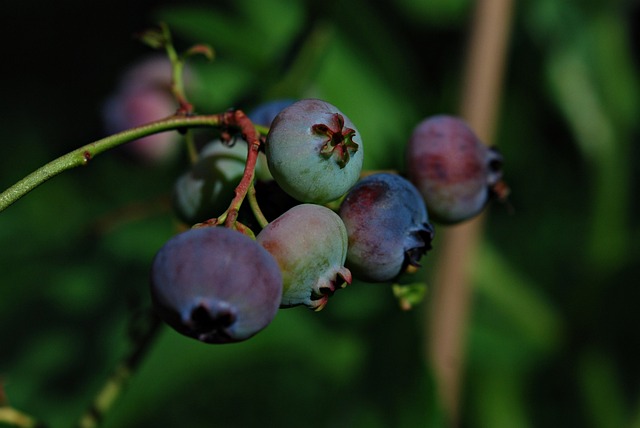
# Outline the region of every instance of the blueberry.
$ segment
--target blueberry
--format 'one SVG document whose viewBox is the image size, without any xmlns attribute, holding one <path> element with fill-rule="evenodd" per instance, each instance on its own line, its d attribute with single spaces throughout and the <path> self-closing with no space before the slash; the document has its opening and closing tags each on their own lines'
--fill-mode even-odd
<svg viewBox="0 0 640 428">
<path fill-rule="evenodd" d="M 248 117 L 254 124 L 269 127 L 271 126 L 272 122 L 278 113 L 295 102 L 295 100 L 289 99 L 277 99 L 260 104 L 248 113 Z"/>
<path fill-rule="evenodd" d="M 171 238 L 158 252 L 153 261 L 151 277 L 151 292 L 154 305 L 160 317 L 179 333 L 207 343 L 226 343 L 242 341 L 251 337 L 263 329 L 271 322 L 278 310 L 282 293 L 282 276 L 276 260 L 252 239 L 234 230 L 220 227 L 204 227 L 186 231 Z"/>
<path fill-rule="evenodd" d="M 165 118 L 175 113 L 178 106 L 170 90 L 172 68 L 169 59 L 161 55 L 155 55 L 141 59 L 124 72 L 116 90 L 104 103 L 102 113 L 104 124 L 107 132 L 111 134 Z M 142 162 L 153 163 L 172 158 L 177 152 L 177 143 L 181 136 L 175 132 L 164 132 L 139 139 L 122 147 L 126 152 Z M 185 87 L 192 87 L 195 80 L 189 70 L 185 69 Z"/>
<path fill-rule="evenodd" d="M 428 207 L 432 220 L 447 224 L 457 223 L 471 218 L 479 214 L 491 199 L 496 196 L 503 199 L 506 195 L 506 187 L 502 181 L 502 155 L 494 148 L 490 148 L 483 144 L 469 126 L 460 118 L 447 115 L 438 115 L 427 118 L 416 126 L 411 136 L 407 147 L 406 156 L 408 177 L 420 191 Z"/>
<path fill-rule="evenodd" d="M 199 154 L 199 159 L 189 170 L 179 177 L 174 186 L 172 202 L 175 211 L 178 217 L 187 224 L 194 224 L 221 215 L 228 207 L 234 195 L 235 189 L 243 176 L 247 154 L 247 145 L 245 141 L 240 139 L 235 140 L 231 147 L 220 140 L 216 139 L 205 145 Z M 265 178 L 269 176 L 264 155 L 260 154 L 256 166 L 255 172 L 257 177 Z"/>
<path fill-rule="evenodd" d="M 325 306 L 329 297 L 338 289 L 351 282 L 351 272 L 343 266 L 347 252 L 347 236 L 345 226 L 338 215 L 326 207 L 310 204 L 301 204 L 290 209 L 266 226 L 257 236 L 257 242 L 269 251 L 277 261 L 283 274 L 283 293 L 281 307 L 285 308 L 300 305 L 304 305 L 311 309 L 320 310 Z"/>
<path fill-rule="evenodd" d="M 334 106 L 324 101 L 315 99 L 303 99 L 282 110 L 274 119 L 266 139 L 265 151 L 270 171 L 274 178 L 284 190 L 299 201 L 322 204 L 335 200 L 344 194 L 358 180 L 363 160 L 363 153 L 361 137 L 352 122 Z"/>
<path fill-rule="evenodd" d="M 349 192 L 340 206 L 339 213 L 346 227 L 348 235 L 348 249 L 346 265 L 352 272 L 355 278 L 370 282 L 390 282 L 404 272 L 410 266 L 419 266 L 419 260 L 431 247 L 434 230 L 429 221 L 427 209 L 419 192 L 409 181 L 398 175 L 387 173 L 376 173 L 368 176 L 359 181 Z"/>
</svg>

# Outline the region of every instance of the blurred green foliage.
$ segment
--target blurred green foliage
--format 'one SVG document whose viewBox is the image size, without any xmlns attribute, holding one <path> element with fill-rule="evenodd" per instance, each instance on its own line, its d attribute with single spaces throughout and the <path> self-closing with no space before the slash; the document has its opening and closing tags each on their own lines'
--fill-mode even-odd
<svg viewBox="0 0 640 428">
<path fill-rule="evenodd" d="M 496 143 L 505 155 L 505 177 L 512 188 L 513 214 L 503 206 L 492 206 L 474 275 L 474 295 L 467 346 L 461 425 L 472 427 L 640 427 L 640 323 L 638 275 L 640 271 L 638 183 L 640 96 L 639 5 L 630 1 L 537 1 L 516 4 Z M 77 0 L 54 6 L 49 3 L 7 5 L 5 77 L 2 81 L 2 144 L 0 148 L 0 187 L 4 188 L 59 155 L 103 136 L 101 104 L 115 87 L 120 72 L 150 51 L 130 36 L 161 20 L 167 22 L 180 44 L 209 43 L 217 50 L 214 63 L 196 60 L 191 63 L 201 85 L 190 97 L 198 112 L 215 113 L 232 107 L 248 109 L 267 99 L 279 97 L 319 97 L 335 104 L 357 124 L 366 145 L 366 169 L 403 169 L 402 150 L 414 124 L 431 113 L 456 112 L 473 3 L 467 0 L 423 2 L 354 0 L 347 3 L 285 0 L 196 2 L 153 2 L 96 4 L 85 19 L 73 11 L 86 5 Z M 10 404 L 56 427 L 71 425 L 86 408 L 110 371 L 131 346 L 128 331 L 137 313 L 148 308 L 148 266 L 156 250 L 176 231 L 177 222 L 163 201 L 186 162 L 186 155 L 166 165 L 141 166 L 117 150 L 99 157 L 86 168 L 69 172 L 48 182 L 0 214 L 0 378 Z M 273 324 L 249 342 L 217 347 L 195 342 L 165 328 L 103 425 L 110 427 L 172 426 L 389 427 L 444 426 L 426 353 L 426 306 L 407 313 L 399 310 L 389 287 L 355 284 L 338 293 L 323 312 L 315 313 L 300 308 L 280 311 Z M 428 283 L 438 258 L 438 238 L 424 263 Z"/>
</svg>

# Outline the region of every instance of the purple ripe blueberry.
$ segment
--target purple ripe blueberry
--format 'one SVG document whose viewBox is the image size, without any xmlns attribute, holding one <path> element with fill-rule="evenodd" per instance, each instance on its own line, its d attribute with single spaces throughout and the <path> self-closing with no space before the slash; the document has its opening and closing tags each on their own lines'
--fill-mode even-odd
<svg viewBox="0 0 640 428">
<path fill-rule="evenodd" d="M 502 179 L 502 168 L 503 158 L 498 151 L 483 144 L 469 126 L 461 118 L 445 115 L 437 115 L 428 118 L 418 124 L 411 135 L 407 148 L 406 156 L 408 177 L 421 192 L 433 220 L 447 224 L 457 223 L 478 215 L 493 197 L 505 199 L 508 190 Z"/>
<path fill-rule="evenodd" d="M 362 167 L 363 157 L 362 143 L 360 135 L 351 121 L 333 105 L 319 99 L 305 99 L 296 102 L 281 111 L 272 122 L 270 130 L 266 138 L 265 151 L 270 172 L 281 187 L 293 197 L 303 202 L 322 204 L 335 200 L 347 192 L 358 179 Z"/>
<path fill-rule="evenodd" d="M 274 258 L 252 239 L 234 230 L 221 227 L 204 227 L 189 230 L 173 237 L 159 250 L 153 261 L 151 277 L 151 294 L 154 305 L 160 317 L 178 332 L 206 343 L 228 343 L 242 341 L 251 337 L 263 329 L 271 322 L 278 310 L 282 293 L 282 275 Z"/>
<path fill-rule="evenodd" d="M 347 236 L 345 226 L 337 214 L 324 206 L 309 204 L 301 204 L 290 209 L 266 226 L 257 236 L 257 242 L 270 252 L 277 261 L 283 274 L 283 291 L 281 307 L 285 308 L 300 305 L 304 305 L 316 311 L 321 310 L 326 304 L 329 297 L 339 288 L 343 288 L 352 281 L 351 273 L 344 265 L 347 252 Z"/>
<path fill-rule="evenodd" d="M 255 124 L 261 126 L 270 127 L 273 120 L 277 115 L 281 111 L 295 102 L 295 100 L 289 99 L 277 99 L 263 103 L 254 108 L 248 115 L 249 119 Z"/>
<path fill-rule="evenodd" d="M 339 214 L 345 224 L 348 235 L 348 249 L 346 265 L 352 272 L 355 278 L 368 282 L 391 282 L 411 266 L 418 267 L 420 258 L 431 248 L 434 230 L 429 221 L 427 210 L 423 200 L 417 189 L 407 180 L 397 175 L 389 173 L 376 173 L 361 179 L 349 192 L 343 201 L 339 210 Z"/>
</svg>

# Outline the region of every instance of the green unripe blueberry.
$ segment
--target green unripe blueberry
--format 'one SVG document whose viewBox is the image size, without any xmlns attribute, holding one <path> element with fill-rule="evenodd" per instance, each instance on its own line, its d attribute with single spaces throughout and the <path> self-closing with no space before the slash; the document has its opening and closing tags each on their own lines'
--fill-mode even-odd
<svg viewBox="0 0 640 428">
<path fill-rule="evenodd" d="M 266 226 L 257 236 L 257 241 L 276 259 L 283 276 L 283 294 L 281 304 L 282 308 L 304 305 L 311 309 L 320 310 L 326 305 L 328 299 L 338 288 L 342 288 L 351 282 L 351 273 L 344 265 L 347 253 L 347 233 L 344 224 L 338 215 L 324 206 L 309 204 L 301 204 L 290 209 Z"/>
</svg>

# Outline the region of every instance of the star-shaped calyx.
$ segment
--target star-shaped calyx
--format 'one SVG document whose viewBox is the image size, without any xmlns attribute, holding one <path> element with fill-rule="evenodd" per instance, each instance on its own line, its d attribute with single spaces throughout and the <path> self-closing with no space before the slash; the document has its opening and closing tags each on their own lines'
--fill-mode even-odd
<svg viewBox="0 0 640 428">
<path fill-rule="evenodd" d="M 340 113 L 335 113 L 331 116 L 330 125 L 324 124 L 316 124 L 312 126 L 312 132 L 319 135 L 326 136 L 326 140 L 320 150 L 320 154 L 327 158 L 335 155 L 336 161 L 340 168 L 344 168 L 347 164 L 352 156 L 358 149 L 359 145 L 352 140 L 355 135 L 355 129 L 344 127 L 344 118 Z"/>
</svg>

